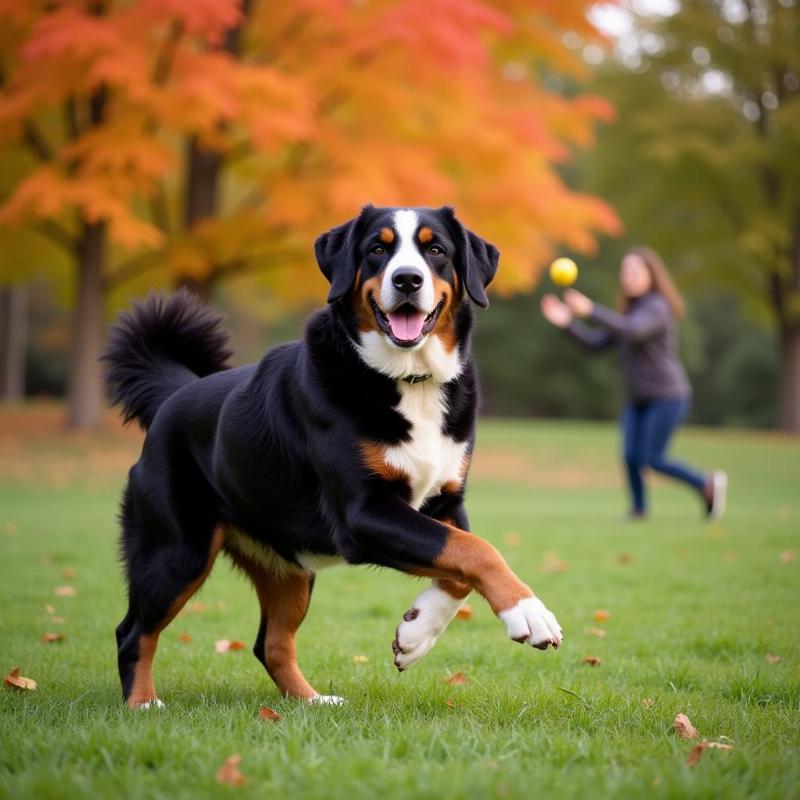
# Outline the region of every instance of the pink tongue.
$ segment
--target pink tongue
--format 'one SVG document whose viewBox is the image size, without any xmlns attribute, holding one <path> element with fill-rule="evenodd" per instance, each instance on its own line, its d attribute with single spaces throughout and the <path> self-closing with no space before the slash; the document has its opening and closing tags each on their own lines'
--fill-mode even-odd
<svg viewBox="0 0 800 800">
<path fill-rule="evenodd" d="M 425 315 L 419 312 L 415 312 L 401 311 L 388 314 L 389 321 L 392 332 L 397 339 L 403 341 L 413 341 L 420 335 L 425 321 Z"/>
</svg>

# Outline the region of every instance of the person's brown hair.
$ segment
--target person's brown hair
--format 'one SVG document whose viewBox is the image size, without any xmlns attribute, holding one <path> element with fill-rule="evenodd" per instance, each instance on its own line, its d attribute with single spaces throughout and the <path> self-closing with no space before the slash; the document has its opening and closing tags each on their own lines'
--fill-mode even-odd
<svg viewBox="0 0 800 800">
<path fill-rule="evenodd" d="M 651 291 L 655 291 L 663 296 L 667 302 L 673 314 L 677 318 L 683 317 L 685 313 L 685 303 L 661 257 L 651 248 L 644 246 L 636 246 L 627 250 L 623 258 L 629 255 L 635 255 L 642 259 L 650 274 L 652 283 Z M 631 300 L 620 291 L 619 302 L 619 309 L 625 314 L 628 310 Z"/>
</svg>

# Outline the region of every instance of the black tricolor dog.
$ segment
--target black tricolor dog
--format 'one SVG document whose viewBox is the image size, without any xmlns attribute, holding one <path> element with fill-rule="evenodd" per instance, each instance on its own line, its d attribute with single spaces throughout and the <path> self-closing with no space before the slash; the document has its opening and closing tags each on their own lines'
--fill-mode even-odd
<svg viewBox="0 0 800 800">
<path fill-rule="evenodd" d="M 339 698 L 320 696 L 305 679 L 296 662 L 294 636 L 307 611 L 316 570 L 337 560 L 388 567 L 433 579 L 399 623 L 393 643 L 395 665 L 403 671 L 430 649 L 472 589 L 484 596 L 513 639 L 543 649 L 562 641 L 558 622 L 491 545 L 470 532 L 464 505 L 464 486 L 473 447 L 478 389 L 470 348 L 473 303 L 486 307 L 485 289 L 495 274 L 499 252 L 460 224 L 450 209 L 367 208 L 355 219 L 318 237 L 316 256 L 330 285 L 329 306 L 311 317 L 302 340 L 276 347 L 257 365 L 227 369 L 226 335 L 219 329 L 219 318 L 183 291 L 163 300 L 153 296 L 119 319 L 104 357 L 114 401 L 122 404 L 126 421 L 135 419 L 148 431 L 140 460 L 132 467 L 122 505 L 122 547 L 128 583 L 129 609 L 116 631 L 122 692 L 131 708 L 160 704 L 151 677 L 158 636 L 205 580 L 221 550 L 252 579 L 260 602 L 261 619 L 254 650 L 282 693 L 319 702 L 337 702 Z"/>
</svg>

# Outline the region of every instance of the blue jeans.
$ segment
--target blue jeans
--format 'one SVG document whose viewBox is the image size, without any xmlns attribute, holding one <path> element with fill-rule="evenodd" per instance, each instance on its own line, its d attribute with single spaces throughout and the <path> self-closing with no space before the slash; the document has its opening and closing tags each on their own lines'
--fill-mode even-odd
<svg viewBox="0 0 800 800">
<path fill-rule="evenodd" d="M 702 492 L 706 482 L 706 476 L 686 465 L 668 458 L 666 451 L 671 437 L 688 413 L 690 403 L 688 398 L 672 400 L 655 400 L 626 405 L 621 420 L 623 436 L 624 456 L 632 498 L 633 512 L 644 513 L 646 509 L 645 489 L 641 471 L 646 467 L 684 482 Z"/>
</svg>

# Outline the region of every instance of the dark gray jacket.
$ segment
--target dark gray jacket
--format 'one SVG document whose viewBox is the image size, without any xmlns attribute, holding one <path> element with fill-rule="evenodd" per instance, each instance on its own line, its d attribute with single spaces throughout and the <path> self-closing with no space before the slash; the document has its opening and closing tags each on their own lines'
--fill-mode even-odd
<svg viewBox="0 0 800 800">
<path fill-rule="evenodd" d="M 601 350 L 616 344 L 620 345 L 623 378 L 628 401 L 636 403 L 652 400 L 688 398 L 691 390 L 686 374 L 677 352 L 677 341 L 675 321 L 665 297 L 655 292 L 650 292 L 631 302 L 627 313 L 621 314 L 596 303 L 588 320 L 595 324 L 592 328 L 575 319 L 567 329 L 572 336 L 592 350 Z"/>
</svg>

